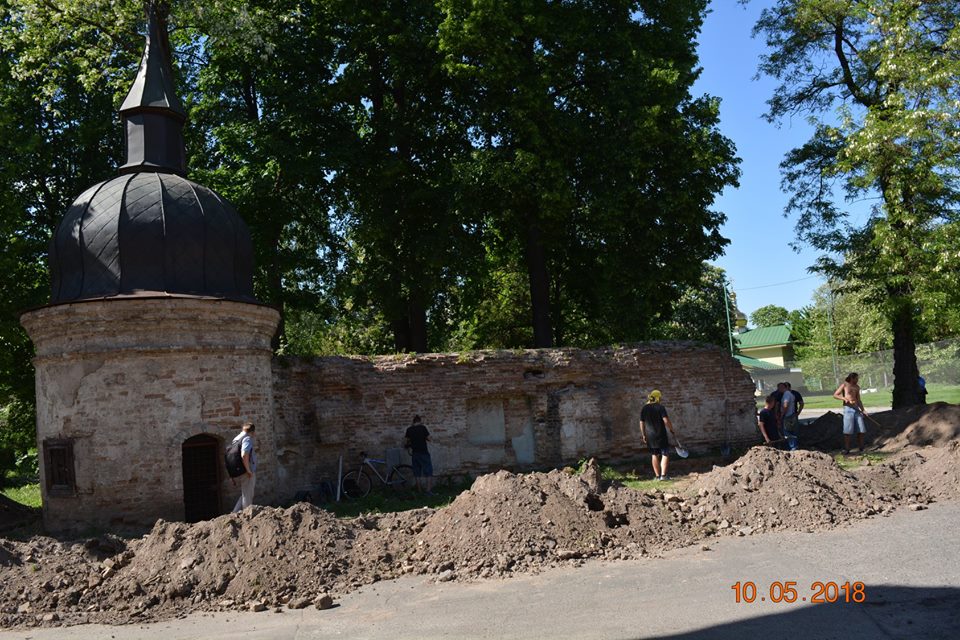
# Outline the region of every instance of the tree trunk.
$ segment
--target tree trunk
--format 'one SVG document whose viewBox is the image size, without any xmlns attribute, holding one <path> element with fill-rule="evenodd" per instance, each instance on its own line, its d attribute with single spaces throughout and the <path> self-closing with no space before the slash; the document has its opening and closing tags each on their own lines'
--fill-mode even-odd
<svg viewBox="0 0 960 640">
<path fill-rule="evenodd" d="M 553 339 L 550 312 L 549 280 L 541 230 L 538 222 L 534 219 L 528 224 L 526 242 L 526 258 L 529 280 L 535 348 L 548 348 L 553 346 Z"/>
<path fill-rule="evenodd" d="M 426 308 L 422 301 L 422 296 L 418 295 L 412 295 L 408 303 L 409 351 L 425 354 L 428 350 Z"/>
<path fill-rule="evenodd" d="M 395 317 L 390 323 L 394 338 L 395 350 L 399 353 L 405 353 L 411 350 L 410 332 L 409 321 L 407 317 Z"/>
<path fill-rule="evenodd" d="M 894 316 L 892 324 L 893 333 L 894 383 L 892 407 L 896 409 L 912 406 L 921 403 L 921 397 L 918 378 L 919 374 L 916 358 L 914 331 L 914 321 L 912 305 L 906 302 L 899 304 Z"/>
</svg>

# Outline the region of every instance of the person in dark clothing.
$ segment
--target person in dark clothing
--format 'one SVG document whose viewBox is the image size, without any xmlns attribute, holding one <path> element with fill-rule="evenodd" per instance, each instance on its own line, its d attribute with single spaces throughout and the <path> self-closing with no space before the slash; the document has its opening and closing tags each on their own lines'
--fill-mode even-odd
<svg viewBox="0 0 960 640">
<path fill-rule="evenodd" d="M 780 438 L 777 426 L 777 417 L 775 411 L 777 404 L 776 397 L 772 394 L 766 397 L 765 403 L 765 408 L 760 410 L 758 417 L 758 425 L 765 442 L 768 443 L 779 440 Z"/>
<path fill-rule="evenodd" d="M 429 432 L 422 422 L 421 417 L 418 415 L 413 418 L 412 425 L 405 430 L 405 446 L 410 449 L 413 470 L 418 490 L 424 490 L 427 495 L 432 495 L 432 481 L 433 471 L 431 457 L 427 445 L 429 439 Z"/>
<path fill-rule="evenodd" d="M 777 383 L 775 391 L 771 394 L 774 398 L 775 403 L 774 414 L 777 420 L 778 428 L 778 436 L 783 437 L 782 429 L 780 431 L 781 415 L 782 408 L 781 405 L 783 396 L 786 389 L 786 383 L 782 382 Z"/>
<path fill-rule="evenodd" d="M 788 381 L 784 383 L 787 390 L 791 391 L 794 397 L 795 401 L 795 415 L 799 416 L 803 409 L 804 401 L 802 396 L 799 391 L 792 389 L 792 384 Z"/>
<path fill-rule="evenodd" d="M 667 435 L 667 429 L 673 434 L 673 428 L 665 408 L 660 403 L 662 393 L 658 390 L 652 390 L 648 397 L 648 402 L 642 409 L 640 418 L 641 424 L 641 434 L 644 446 L 650 449 L 652 465 L 656 480 L 669 480 L 668 471 L 670 451 Z"/>
</svg>

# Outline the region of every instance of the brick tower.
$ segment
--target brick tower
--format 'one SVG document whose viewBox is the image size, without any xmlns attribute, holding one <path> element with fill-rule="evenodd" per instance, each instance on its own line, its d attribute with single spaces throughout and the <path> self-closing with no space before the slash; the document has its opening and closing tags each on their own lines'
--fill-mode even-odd
<svg viewBox="0 0 960 640">
<path fill-rule="evenodd" d="M 253 250 L 248 228 L 229 203 L 215 192 L 187 179 L 182 127 L 187 116 L 175 92 L 164 16 L 150 8 L 145 50 L 138 74 L 120 110 L 125 130 L 127 157 L 116 176 L 89 188 L 71 204 L 51 241 L 49 259 L 52 281 L 51 304 L 22 314 L 21 321 L 36 347 L 37 427 L 44 523 L 48 531 L 149 526 L 158 518 L 195 521 L 217 515 L 228 509 L 236 493 L 222 473 L 223 446 L 246 420 L 257 423 L 259 456 L 268 461 L 273 452 L 271 342 L 280 317 L 276 309 L 257 303 L 253 295 Z M 275 491 L 270 464 L 263 464 L 257 494 Z"/>
</svg>

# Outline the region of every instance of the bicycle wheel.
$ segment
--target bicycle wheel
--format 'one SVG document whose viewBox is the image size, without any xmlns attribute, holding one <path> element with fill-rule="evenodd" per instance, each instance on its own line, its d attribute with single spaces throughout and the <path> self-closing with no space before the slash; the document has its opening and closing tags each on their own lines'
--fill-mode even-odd
<svg viewBox="0 0 960 640">
<path fill-rule="evenodd" d="M 343 494 L 350 499 L 359 499 L 367 496 L 371 489 L 371 482 L 369 476 L 362 470 L 352 470 L 344 475 L 342 479 L 341 489 Z"/>
<path fill-rule="evenodd" d="M 412 466 L 403 464 L 395 467 L 391 470 L 387 480 L 388 485 L 395 491 L 405 490 L 409 490 L 416 486 L 416 481 Z"/>
</svg>

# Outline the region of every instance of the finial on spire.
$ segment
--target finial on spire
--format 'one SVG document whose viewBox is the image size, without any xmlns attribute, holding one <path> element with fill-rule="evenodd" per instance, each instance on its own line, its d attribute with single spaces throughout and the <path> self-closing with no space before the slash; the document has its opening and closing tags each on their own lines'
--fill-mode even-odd
<svg viewBox="0 0 960 640">
<path fill-rule="evenodd" d="M 186 175 L 186 156 L 183 139 L 182 128 L 186 118 L 186 113 L 175 91 L 168 35 L 166 31 L 166 16 L 157 2 L 147 2 L 145 7 L 148 19 L 148 29 L 144 52 L 137 76 L 120 109 L 120 113 L 124 122 L 127 147 L 126 163 L 119 169 L 120 174 L 142 171 L 158 171 Z"/>
</svg>

